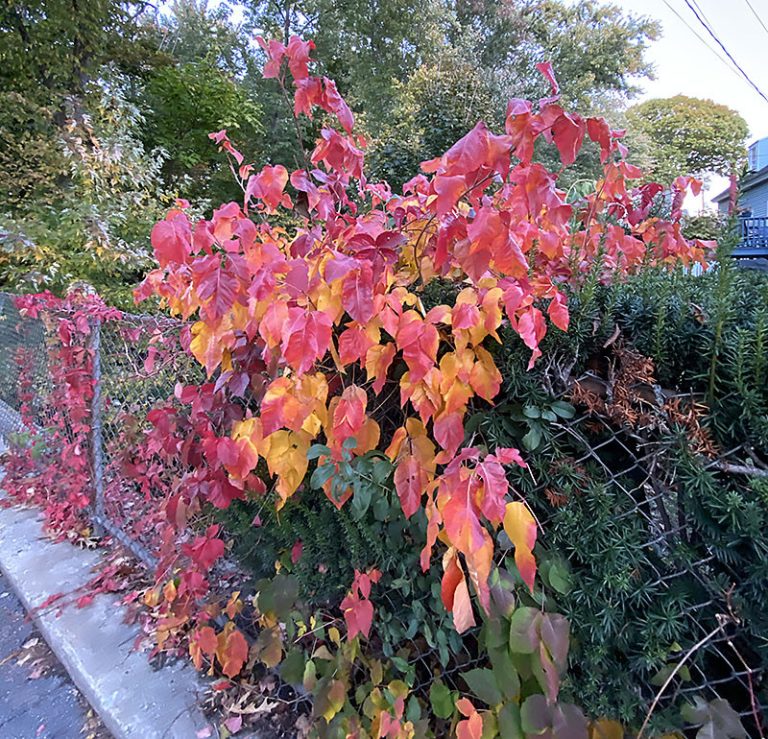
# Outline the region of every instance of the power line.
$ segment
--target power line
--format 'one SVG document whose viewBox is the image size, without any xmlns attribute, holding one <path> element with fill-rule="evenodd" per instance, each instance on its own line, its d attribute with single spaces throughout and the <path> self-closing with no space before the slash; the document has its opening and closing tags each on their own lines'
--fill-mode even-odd
<svg viewBox="0 0 768 739">
<path fill-rule="evenodd" d="M 768 27 L 759 15 L 750 1 L 751 0 L 744 0 L 749 8 L 764 30 L 768 33 Z"/>
<path fill-rule="evenodd" d="M 711 27 L 711 23 L 707 17 L 703 10 L 697 1 L 698 0 L 691 0 L 694 6 L 698 11 L 700 15 L 709 26 Z"/>
<path fill-rule="evenodd" d="M 701 36 L 677 10 L 668 0 L 662 0 L 669 9 L 691 32 L 702 44 L 726 66 L 737 78 L 742 79 L 742 78 L 738 71 L 715 49 L 709 44 L 705 38 Z"/>
<path fill-rule="evenodd" d="M 745 79 L 757 92 L 767 103 L 768 98 L 737 62 L 710 26 L 699 14 L 694 6 L 692 5 L 691 0 L 684 0 L 685 4 L 694 14 L 697 19 L 704 27 L 708 32 Z"/>
</svg>

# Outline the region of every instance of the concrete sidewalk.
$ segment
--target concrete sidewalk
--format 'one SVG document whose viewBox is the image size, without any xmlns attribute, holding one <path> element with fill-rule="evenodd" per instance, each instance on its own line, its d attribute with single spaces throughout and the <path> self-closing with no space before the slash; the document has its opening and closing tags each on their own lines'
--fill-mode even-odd
<svg viewBox="0 0 768 739">
<path fill-rule="evenodd" d="M 4 578 L 0 575 L 0 698 L 0 735 L 6 739 L 109 739 L 110 736 L 81 695 L 33 625 L 22 605 Z"/>
<path fill-rule="evenodd" d="M 56 608 L 35 615 L 34 623 L 75 684 L 116 739 L 195 739 L 197 732 L 209 725 L 197 704 L 202 685 L 191 665 L 179 663 L 154 670 L 145 654 L 132 651 L 139 627 L 124 624 L 119 597 L 99 594 L 86 608 L 66 607 L 59 616 Z M 35 511 L 16 508 L 0 509 L 0 569 L 27 611 L 32 613 L 53 594 L 74 592 L 91 578 L 100 556 L 97 552 L 81 550 L 66 542 L 54 543 L 43 537 L 40 519 Z M 60 708 L 54 701 L 38 706 L 47 715 L 59 713 Z M 65 739 L 82 735 L 58 733 L 50 735 Z M 14 736 L 0 728 L 2 738 Z"/>
</svg>

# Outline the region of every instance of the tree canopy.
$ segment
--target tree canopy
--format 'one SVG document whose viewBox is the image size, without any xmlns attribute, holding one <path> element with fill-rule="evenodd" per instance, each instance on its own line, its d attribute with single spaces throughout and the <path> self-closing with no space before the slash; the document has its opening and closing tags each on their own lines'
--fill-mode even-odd
<svg viewBox="0 0 768 739">
<path fill-rule="evenodd" d="M 158 7 L 139 0 L 21 0 L 3 0 L 0 10 L 0 150 L 0 246 L 4 247 L 0 286 L 12 289 L 49 286 L 61 288 L 70 277 L 102 278 L 86 262 L 121 264 L 120 272 L 103 278 L 133 281 L 148 250 L 146 234 L 132 224 L 142 224 L 149 193 L 161 193 L 165 202 L 182 190 L 202 213 L 213 202 L 237 197 L 236 188 L 207 134 L 225 129 L 251 162 L 291 161 L 299 168 L 320 132 L 323 117 L 296 122 L 291 102 L 258 73 L 266 58 L 254 37 L 289 39 L 294 34 L 313 39 L 323 74 L 334 79 L 358 118 L 358 128 L 369 143 L 370 173 L 388 180 L 396 192 L 422 161 L 439 156 L 481 117 L 490 125 L 502 125 L 508 97 L 544 97 L 548 90 L 535 71 L 535 64 L 550 60 L 557 70 L 564 101 L 585 113 L 598 113 L 618 125 L 639 80 L 652 73 L 643 53 L 659 32 L 656 22 L 592 0 L 425 0 L 417 9 L 402 0 L 244 0 L 235 18 L 230 5 L 202 0 L 173 0 Z M 110 204 L 119 211 L 106 220 L 87 215 L 86 203 L 104 213 L 100 194 L 84 187 L 103 167 L 125 167 L 111 193 L 121 195 Z M 596 147 L 587 145 L 569 175 L 590 180 L 601 169 Z M 117 132 L 114 115 L 104 118 L 117 89 L 125 125 Z M 107 230 L 95 251 L 89 234 L 95 221 Z M 540 144 L 536 156 L 553 162 L 554 148 Z M 96 156 L 115 135 L 121 143 L 106 156 Z"/>
<path fill-rule="evenodd" d="M 746 152 L 745 142 L 749 132 L 746 121 L 735 111 L 728 107 L 709 100 L 678 95 L 670 98 L 648 100 L 631 107 L 627 112 L 629 126 L 648 138 L 651 144 L 651 176 L 667 181 L 682 172 L 695 175 L 711 173 L 727 175 L 738 171 L 744 163 Z"/>
</svg>

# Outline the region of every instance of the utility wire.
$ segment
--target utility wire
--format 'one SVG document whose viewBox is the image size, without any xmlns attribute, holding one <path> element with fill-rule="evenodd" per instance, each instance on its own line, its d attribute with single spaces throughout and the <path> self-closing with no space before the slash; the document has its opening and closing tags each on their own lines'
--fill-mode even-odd
<svg viewBox="0 0 768 739">
<path fill-rule="evenodd" d="M 728 62 L 726 58 L 710 45 L 705 38 L 701 36 L 698 32 L 678 11 L 668 0 L 662 0 L 665 4 L 674 15 L 690 30 L 692 34 L 736 76 L 740 79 L 743 79 L 736 68 Z"/>
<path fill-rule="evenodd" d="M 697 19 L 704 27 L 710 35 L 720 47 L 729 59 L 739 71 L 743 77 L 767 103 L 768 97 L 749 76 L 744 70 L 736 61 L 720 39 L 710 26 L 701 16 L 690 0 L 684 0 L 685 4 L 693 13 Z"/>
<path fill-rule="evenodd" d="M 744 0 L 752 13 L 765 31 L 768 33 L 768 27 L 759 15 L 750 1 L 751 0 Z"/>
</svg>

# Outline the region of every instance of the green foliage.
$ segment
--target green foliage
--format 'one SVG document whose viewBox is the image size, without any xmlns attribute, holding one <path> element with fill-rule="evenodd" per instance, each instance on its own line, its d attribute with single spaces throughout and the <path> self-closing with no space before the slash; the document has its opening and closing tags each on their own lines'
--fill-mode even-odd
<svg viewBox="0 0 768 739">
<path fill-rule="evenodd" d="M 671 98 L 649 100 L 632 107 L 628 112 L 628 120 L 631 128 L 640 129 L 653 143 L 653 163 L 650 174 L 664 183 L 683 173 L 701 175 L 709 172 L 725 175 L 737 172 L 745 161 L 746 153 L 745 143 L 748 133 L 748 125 L 736 111 L 712 101 L 679 95 Z"/>
<path fill-rule="evenodd" d="M 392 113 L 380 134 L 374 139 L 369 161 L 373 175 L 389 182 L 395 189 L 417 172 L 421 162 L 439 156 L 474 126 L 478 119 L 493 120 L 494 112 L 489 82 L 475 64 L 463 59 L 459 51 L 449 50 L 434 60 L 418 67 L 404 83 L 396 82 L 393 91 L 395 103 Z"/>
<path fill-rule="evenodd" d="M 69 127 L 57 131 L 62 167 L 55 191 L 42 200 L 26 197 L 0 216 L 2 227 L 0 238 L 0 283 L 3 289 L 28 292 L 48 289 L 62 293 L 75 281 L 86 281 L 114 304 L 128 306 L 132 304 L 130 289 L 141 277 L 150 260 L 148 234 L 152 225 L 173 198 L 163 190 L 159 176 L 163 158 L 159 152 L 146 152 L 138 136 L 144 121 L 139 111 L 126 99 L 126 79 L 113 69 L 105 69 L 100 81 L 89 86 L 85 100 L 92 116 L 69 109 Z"/>
<path fill-rule="evenodd" d="M 147 148 L 160 148 L 168 155 L 162 171 L 166 180 L 173 183 L 187 179 L 184 190 L 193 197 L 225 202 L 240 197 L 229 170 L 208 137 L 209 133 L 224 129 L 238 144 L 248 162 L 259 160 L 258 142 L 261 132 L 261 108 L 243 86 L 220 70 L 212 59 L 203 59 L 160 68 L 148 78 L 141 101 L 146 112 L 146 123 L 141 133 Z"/>
<path fill-rule="evenodd" d="M 502 3 L 486 0 L 480 3 L 460 5 L 458 18 L 462 27 L 474 35 L 477 53 L 482 65 L 493 73 L 503 101 L 509 96 L 532 98 L 544 91 L 534 71 L 534 64 L 545 59 L 550 60 L 557 71 L 567 104 L 589 111 L 607 92 L 629 97 L 637 92 L 631 79 L 650 75 L 652 70 L 644 55 L 648 43 L 659 36 L 659 24 L 646 17 L 626 14 L 616 5 L 598 3 L 593 0 L 565 3 L 558 0 L 531 0 L 519 3 Z"/>
</svg>

